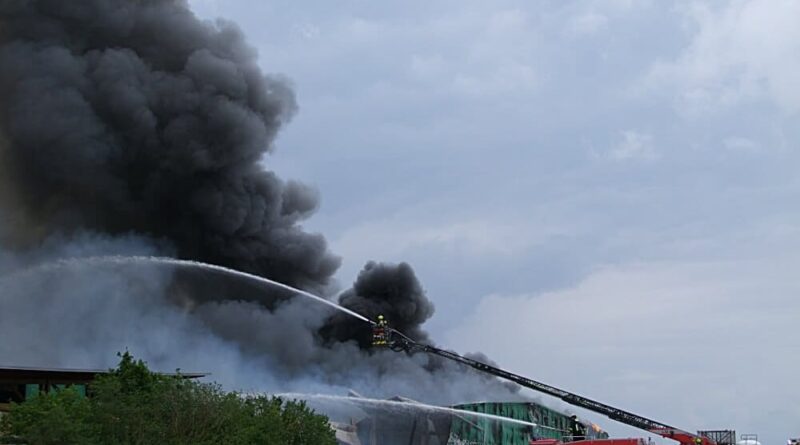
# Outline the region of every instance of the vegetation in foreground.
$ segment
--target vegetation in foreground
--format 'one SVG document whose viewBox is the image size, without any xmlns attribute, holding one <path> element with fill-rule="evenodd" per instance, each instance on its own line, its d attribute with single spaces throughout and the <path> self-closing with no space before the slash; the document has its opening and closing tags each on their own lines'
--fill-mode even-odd
<svg viewBox="0 0 800 445">
<path fill-rule="evenodd" d="M 126 351 L 117 367 L 110 374 L 99 377 L 90 387 L 91 397 L 87 398 L 70 388 L 39 395 L 21 404 L 15 405 L 0 423 L 0 436 L 20 438 L 23 444 L 46 445 L 162 444 L 166 445 L 201 444 L 266 444 L 313 445 L 336 444 L 334 434 L 325 416 L 316 414 L 303 403 L 263 396 L 251 397 L 224 391 L 217 385 L 200 383 L 174 376 L 164 376 L 151 372 L 142 360 L 136 360 Z"/>
</svg>

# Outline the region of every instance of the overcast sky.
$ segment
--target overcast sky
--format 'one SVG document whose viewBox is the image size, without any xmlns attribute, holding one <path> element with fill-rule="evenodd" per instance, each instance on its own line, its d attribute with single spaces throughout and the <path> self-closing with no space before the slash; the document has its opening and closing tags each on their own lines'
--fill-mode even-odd
<svg viewBox="0 0 800 445">
<path fill-rule="evenodd" d="M 600 1 L 489 2 L 468 0 L 428 2 L 191 0 L 192 8 L 203 18 L 223 17 L 237 22 L 259 52 L 263 69 L 291 79 L 301 110 L 279 138 L 276 154 L 264 162 L 285 178 L 300 179 L 318 188 L 324 202 L 307 227 L 323 233 L 344 260 L 338 278 L 346 286 L 367 260 L 406 261 L 413 265 L 438 310 L 428 327 L 439 343 L 463 352 L 480 350 L 511 370 L 686 429 L 734 428 L 740 433 L 758 433 L 764 444 L 778 445 L 800 434 L 800 305 L 797 266 L 800 259 L 799 169 L 800 49 L 800 2 L 779 0 L 714 2 Z M 587 414 L 615 434 L 642 434 Z"/>
</svg>

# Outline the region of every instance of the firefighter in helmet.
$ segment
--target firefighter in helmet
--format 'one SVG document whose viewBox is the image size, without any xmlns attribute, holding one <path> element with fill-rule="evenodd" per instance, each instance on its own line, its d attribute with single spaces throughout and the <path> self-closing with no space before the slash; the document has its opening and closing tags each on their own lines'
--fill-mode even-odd
<svg viewBox="0 0 800 445">
<path fill-rule="evenodd" d="M 388 346 L 388 324 L 383 315 L 378 315 L 377 321 L 373 327 L 373 338 L 372 342 L 373 346 Z"/>
<path fill-rule="evenodd" d="M 586 429 L 584 425 L 579 421 L 576 415 L 572 415 L 570 418 L 570 431 L 573 441 L 577 441 L 584 440 L 586 436 Z"/>
</svg>

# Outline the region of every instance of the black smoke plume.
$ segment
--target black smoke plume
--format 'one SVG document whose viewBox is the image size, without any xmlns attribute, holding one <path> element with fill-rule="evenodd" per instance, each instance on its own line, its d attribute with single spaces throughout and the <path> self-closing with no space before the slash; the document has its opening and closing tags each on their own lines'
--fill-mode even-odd
<svg viewBox="0 0 800 445">
<path fill-rule="evenodd" d="M 326 286 L 340 261 L 329 253 L 323 236 L 306 233 L 297 225 L 317 208 L 317 194 L 301 183 L 284 181 L 258 164 L 272 148 L 277 131 L 296 111 L 295 97 L 284 79 L 263 75 L 256 64 L 255 51 L 246 45 L 238 28 L 229 22 L 205 23 L 197 20 L 183 1 L 153 0 L 11 1 L 1 3 L 0 120 L 5 141 L 1 154 L 2 187 L 14 191 L 16 211 L 24 215 L 25 224 L 19 228 L 35 239 L 51 232 L 87 229 L 113 234 L 135 232 L 170 240 L 179 256 L 224 265 L 299 286 Z"/>
<path fill-rule="evenodd" d="M 304 231 L 300 225 L 318 207 L 318 193 L 301 183 L 280 179 L 264 165 L 278 131 L 298 109 L 286 79 L 262 73 L 240 30 L 232 22 L 200 22 L 182 0 L 3 0 L 0 7 L 0 267 L 92 254 L 149 254 L 172 255 L 227 266 L 314 291 L 328 290 L 340 260 L 329 252 L 324 237 Z M 350 386 L 375 395 L 395 393 L 452 402 L 454 392 L 463 400 L 506 389 L 429 357 L 367 351 L 369 326 L 364 323 L 322 311 L 307 302 L 280 299 L 266 307 L 253 299 L 253 290 L 194 274 L 163 277 L 163 272 L 129 271 L 123 277 L 105 276 L 96 268 L 81 273 L 64 271 L 6 286 L 0 304 L 0 338 L 16 338 L 14 343 L 0 343 L 0 354 L 36 365 L 97 366 L 122 347 L 143 348 L 145 357 L 156 365 L 213 368 L 216 377 L 236 386 L 246 380 L 285 389 L 292 382 L 304 389 L 321 385 Z M 395 327 L 420 340 L 429 339 L 421 327 L 434 310 L 409 265 L 369 264 L 340 302 L 370 317 L 383 313 Z"/>
<path fill-rule="evenodd" d="M 341 305 L 353 310 L 374 320 L 380 315 L 384 316 L 392 327 L 419 341 L 428 341 L 428 334 L 421 329 L 421 325 L 433 315 L 434 307 L 425 294 L 411 267 L 404 262 L 397 265 L 369 262 L 360 273 L 352 288 L 342 294 L 339 301 Z M 335 314 L 333 320 L 323 331 L 324 336 L 340 341 L 355 339 L 363 349 L 368 347 L 371 341 L 370 332 L 363 329 L 363 323 L 343 314 Z"/>
</svg>

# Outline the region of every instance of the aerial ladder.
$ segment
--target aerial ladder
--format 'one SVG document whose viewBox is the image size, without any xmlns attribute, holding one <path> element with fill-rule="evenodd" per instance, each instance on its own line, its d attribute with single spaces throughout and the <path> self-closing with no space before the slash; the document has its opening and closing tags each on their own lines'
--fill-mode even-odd
<svg viewBox="0 0 800 445">
<path fill-rule="evenodd" d="M 386 346 L 395 351 L 404 351 L 410 353 L 423 352 L 439 356 L 522 386 L 558 398 L 566 403 L 606 416 L 611 419 L 627 425 L 641 429 L 678 442 L 682 445 L 731 445 L 727 440 L 718 442 L 712 439 L 713 434 L 695 434 L 588 398 L 507 371 L 461 355 L 426 344 L 420 343 L 413 340 L 397 330 L 390 328 L 384 322 L 379 331 L 377 325 L 373 327 L 373 339 L 378 341 L 373 343 L 377 346 Z M 711 431 L 707 433 L 732 433 L 733 443 L 735 445 L 735 432 L 729 431 Z M 610 441 L 595 440 L 606 443 Z"/>
</svg>

